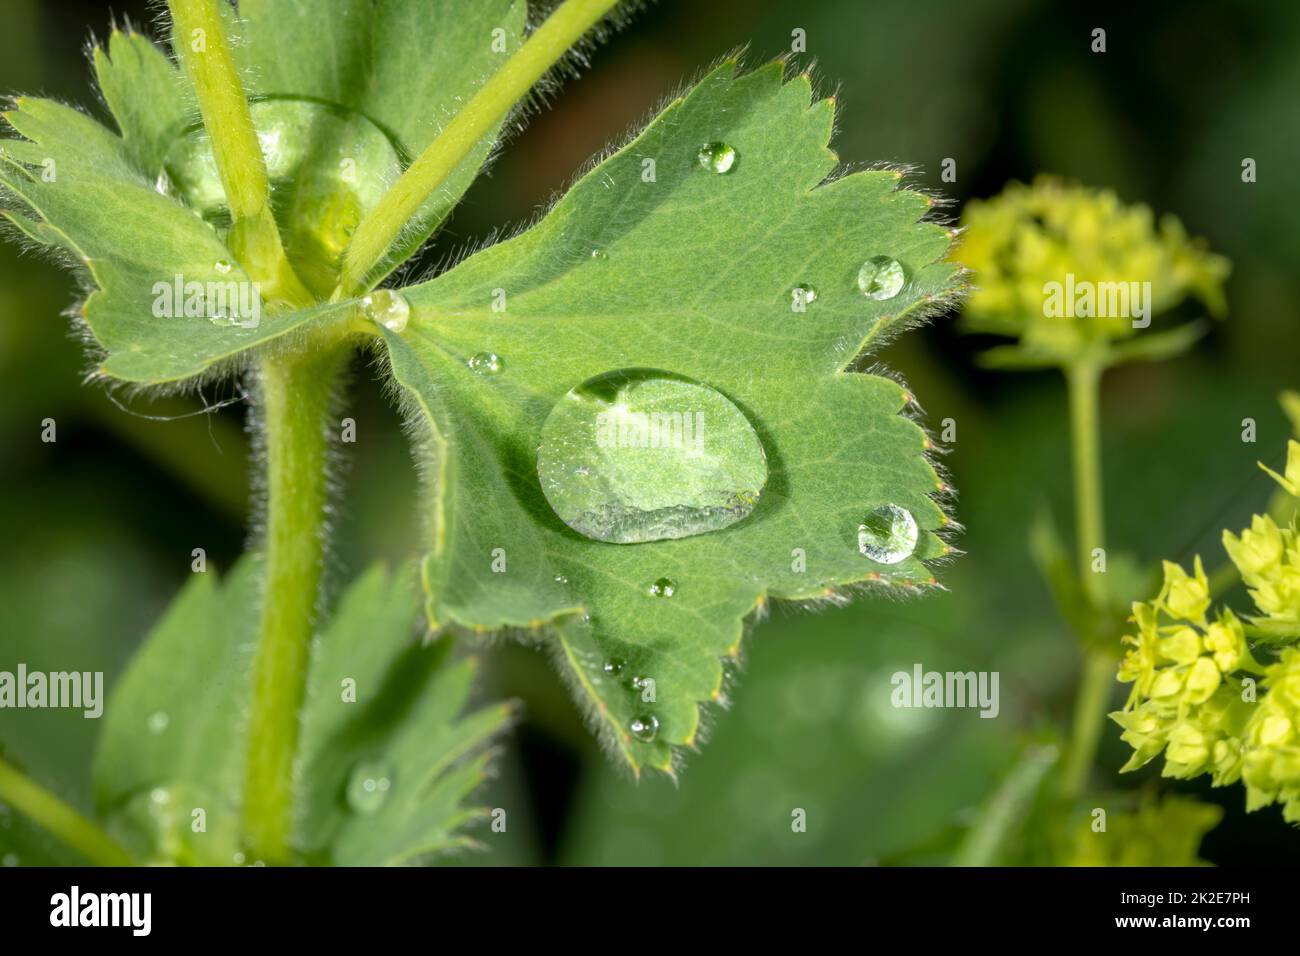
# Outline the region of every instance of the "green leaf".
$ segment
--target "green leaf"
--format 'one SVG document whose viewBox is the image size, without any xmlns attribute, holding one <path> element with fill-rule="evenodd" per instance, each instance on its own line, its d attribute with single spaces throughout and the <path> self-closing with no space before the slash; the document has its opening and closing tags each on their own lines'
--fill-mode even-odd
<svg viewBox="0 0 1300 956">
<path fill-rule="evenodd" d="M 309 856 L 325 857 L 334 865 L 383 865 L 469 844 L 459 829 L 483 813 L 463 805 L 470 792 L 484 779 L 491 754 L 482 747 L 503 728 L 511 715 L 508 704 L 494 704 L 462 717 L 477 668 L 473 659 L 450 660 L 450 642 L 422 643 L 414 640 L 420 610 L 414 574 L 391 576 L 376 567 L 353 585 L 314 652 L 300 751 L 302 779 L 298 800 L 298 843 Z M 344 798 L 360 767 L 382 768 L 390 790 L 377 792 L 380 805 L 370 814 L 353 811 Z M 355 702 L 346 699 L 347 689 L 355 687 Z"/>
<path fill-rule="evenodd" d="M 300 310 L 260 314 L 255 328 L 216 323 L 204 315 L 184 315 L 178 298 L 171 295 L 161 318 L 154 312 L 164 288 L 174 290 L 178 276 L 186 283 L 217 283 L 224 292 L 252 282 L 238 266 L 222 271 L 234 258 L 210 227 L 186 207 L 159 193 L 139 171 L 124 141 L 84 114 L 51 101 L 25 98 L 5 117 L 27 140 L 0 140 L 0 182 L 24 207 L 11 213 L 11 219 L 33 239 L 45 240 L 71 253 L 96 287 L 83 304 L 81 315 L 104 355 L 99 372 L 105 375 L 134 382 L 163 382 L 188 378 L 302 327 L 350 317 L 355 304 L 347 301 Z"/>
<path fill-rule="evenodd" d="M 258 573 L 254 562 L 246 559 L 219 585 L 215 572 L 194 575 L 145 642 L 110 697 L 94 764 L 95 801 L 99 813 L 138 852 L 177 862 L 207 865 L 231 865 L 239 848 L 236 829 L 246 741 L 240 729 L 240 716 L 246 713 L 250 687 L 251 645 L 257 618 Z M 205 810 L 206 833 L 193 833 L 190 818 L 196 807 Z"/>
<path fill-rule="evenodd" d="M 482 630 L 529 629 L 542 635 L 606 744 L 633 768 L 673 766 L 675 748 L 699 743 L 699 703 L 724 699 L 724 662 L 737 659 L 745 621 L 771 598 L 802 600 L 836 597 L 847 586 L 878 583 L 899 594 L 934 581 L 928 563 L 949 550 L 936 534 L 949 522 L 931 496 L 945 488 L 926 457 L 928 439 L 907 416 L 912 398 L 898 382 L 881 374 L 858 374 L 866 356 L 958 292 L 960 273 L 943 259 L 951 238 L 939 225 L 919 222 L 931 201 L 898 187 L 899 173 L 880 169 L 827 181 L 837 163 L 827 146 L 835 113 L 831 101 L 813 102 L 807 76 L 784 82 L 779 63 L 742 76 L 729 61 L 668 107 L 640 136 L 584 176 L 537 226 L 464 262 L 430 282 L 405 290 L 413 313 L 406 333 L 385 332 L 393 374 L 408 391 L 410 409 L 427 446 L 431 551 L 423 565 L 431 622 Z M 664 370 L 718 390 L 747 416 L 767 452 L 768 483 L 751 515 L 722 531 L 674 540 L 622 545 L 593 541 L 569 529 L 551 510 L 538 483 L 537 450 L 544 420 L 567 392 L 598 375 L 629 368 Z M 914 516 L 921 534 L 914 554 L 894 565 L 873 562 L 858 551 L 858 527 L 870 510 L 895 503 Z M 878 255 L 901 262 L 907 281 L 893 299 L 868 299 L 856 287 L 859 268 Z M 734 163 L 722 174 L 701 164 L 701 147 L 719 142 L 735 149 Z M 810 284 L 817 297 L 797 312 L 792 288 Z M 653 595 L 652 585 L 663 577 L 677 584 L 671 597 Z"/>
<path fill-rule="evenodd" d="M 161 170 L 164 155 L 181 132 L 194 121 L 197 109 L 191 88 L 163 50 L 138 33 L 113 30 L 107 48 L 98 45 L 92 54 L 99 88 L 116 121 L 127 150 L 141 174 L 156 177 Z"/>
<path fill-rule="evenodd" d="M 375 567 L 348 589 L 316 645 L 302 726 L 301 763 L 296 802 L 300 853 L 308 860 L 374 865 L 466 844 L 461 827 L 480 814 L 463 803 L 486 774 L 489 755 L 482 747 L 508 719 L 508 706 L 496 705 L 462 716 L 475 669 L 472 659 L 449 660 L 447 644 L 421 645 L 413 626 L 420 612 L 412 573 L 391 575 Z M 207 865 L 228 865 L 241 859 L 237 825 L 247 739 L 243 720 L 248 708 L 260 586 L 257 562 L 245 559 L 219 584 L 214 573 L 195 575 L 143 646 L 111 697 L 95 765 L 96 804 L 116 832 L 151 859 Z M 354 768 L 363 761 L 386 766 L 391 789 L 377 812 L 359 813 L 347 800 Z M 195 810 L 203 809 L 206 829 L 195 833 L 192 824 Z"/>
<path fill-rule="evenodd" d="M 392 0 L 377 5 L 365 0 L 245 0 L 239 5 L 242 40 L 236 47 L 250 96 L 290 96 L 321 100 L 361 113 L 388 133 L 407 162 L 421 152 L 521 42 L 528 14 L 525 0 Z M 499 125 L 461 164 L 440 190 L 426 201 L 373 277 L 376 282 L 415 252 L 453 209 L 480 171 L 500 133 Z"/>
</svg>

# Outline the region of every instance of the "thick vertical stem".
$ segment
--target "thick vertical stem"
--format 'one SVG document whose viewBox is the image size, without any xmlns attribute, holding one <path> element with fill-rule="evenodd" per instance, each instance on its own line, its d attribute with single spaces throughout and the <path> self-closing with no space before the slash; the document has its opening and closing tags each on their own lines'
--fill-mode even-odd
<svg viewBox="0 0 1300 956">
<path fill-rule="evenodd" d="M 261 365 L 261 394 L 266 462 L 266 521 L 264 594 L 258 643 L 254 663 L 249 735 L 242 814 L 247 853 L 269 863 L 284 863 L 290 858 L 293 797 L 293 773 L 322 573 L 328 488 L 329 412 L 333 388 L 347 352 L 337 348 L 324 352 L 268 358 Z"/>
<path fill-rule="evenodd" d="M 1102 368 L 1092 363 L 1078 363 L 1065 369 L 1068 384 L 1078 561 L 1083 591 L 1095 609 L 1104 603 L 1104 589 L 1101 579 L 1092 569 L 1094 549 L 1104 548 L 1104 521 L 1100 450 L 1099 405 L 1099 384 Z M 1077 797 L 1086 785 L 1104 725 L 1106 709 L 1114 681 L 1114 660 L 1105 650 L 1088 646 L 1076 701 L 1072 734 L 1062 778 L 1062 793 L 1068 800 Z"/>
</svg>

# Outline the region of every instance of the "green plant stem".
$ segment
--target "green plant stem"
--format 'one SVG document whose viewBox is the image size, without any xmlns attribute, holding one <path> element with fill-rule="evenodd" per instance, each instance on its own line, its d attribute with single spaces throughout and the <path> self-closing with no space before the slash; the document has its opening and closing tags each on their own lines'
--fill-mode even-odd
<svg viewBox="0 0 1300 956">
<path fill-rule="evenodd" d="M 264 596 L 255 658 L 242 812 L 245 850 L 255 858 L 272 864 L 287 862 L 291 856 L 294 763 L 298 744 L 300 711 L 304 700 L 324 554 L 329 460 L 329 412 L 334 386 L 347 351 L 337 344 L 323 351 L 266 358 L 261 365 L 261 395 L 266 463 L 266 511 Z"/>
<path fill-rule="evenodd" d="M 175 35 L 175 42 L 193 86 L 204 124 L 210 136 L 214 159 L 224 187 L 233 220 L 255 218 L 269 202 L 269 186 L 265 164 L 249 109 L 218 10 L 218 0 L 169 0 Z"/>
<path fill-rule="evenodd" d="M 368 275 L 429 195 L 437 190 L 488 132 L 497 125 L 537 82 L 619 0 L 566 0 L 528 39 L 479 90 L 402 175 L 376 207 L 359 223 L 346 253 L 336 298 L 362 291 Z"/>
<path fill-rule="evenodd" d="M 103 866 L 132 866 L 136 863 L 131 854 L 94 823 L 82 815 L 74 808 L 0 758 L 0 798 L 35 822 L 51 834 L 93 863 Z"/>
<path fill-rule="evenodd" d="M 1092 571 L 1093 550 L 1104 547 L 1104 519 L 1100 454 L 1099 389 L 1102 366 L 1092 362 L 1080 361 L 1066 368 L 1071 426 L 1071 441 L 1079 573 L 1083 591 L 1094 608 L 1102 607 L 1106 591 L 1098 574 Z M 1113 684 L 1115 663 L 1112 656 L 1103 649 L 1088 647 L 1075 705 L 1073 724 L 1062 776 L 1062 795 L 1070 801 L 1083 791 L 1095 757 Z"/>
</svg>

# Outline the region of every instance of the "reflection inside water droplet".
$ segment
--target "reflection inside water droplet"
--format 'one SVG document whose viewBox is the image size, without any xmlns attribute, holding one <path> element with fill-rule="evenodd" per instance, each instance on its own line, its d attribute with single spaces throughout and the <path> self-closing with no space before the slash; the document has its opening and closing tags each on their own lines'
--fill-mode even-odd
<svg viewBox="0 0 1300 956">
<path fill-rule="evenodd" d="M 697 155 L 697 159 L 701 167 L 714 173 L 723 174 L 730 172 L 734 166 L 737 158 L 737 151 L 728 144 L 721 142 L 712 142 L 702 146 Z"/>
<path fill-rule="evenodd" d="M 897 564 L 913 554 L 918 541 L 919 531 L 915 520 L 909 511 L 895 504 L 886 504 L 873 510 L 859 526 L 858 545 L 861 553 L 872 560 L 885 564 Z"/>
<path fill-rule="evenodd" d="M 691 536 L 721 529 L 744 519 L 755 508 L 767 480 L 766 457 L 758 435 L 743 413 L 725 396 L 710 387 L 670 373 L 633 368 L 597 376 L 569 391 L 555 406 L 543 426 L 538 455 L 538 473 L 543 492 L 554 511 L 569 527 L 591 539 L 616 543 L 634 543 Z"/>
<path fill-rule="evenodd" d="M 818 294 L 815 288 L 807 283 L 801 283 L 794 286 L 791 290 L 791 307 L 792 311 L 800 312 L 805 311 L 807 307 L 817 300 Z"/>
<path fill-rule="evenodd" d="M 387 803 L 392 786 L 392 771 L 386 763 L 365 760 L 358 763 L 353 769 L 349 777 L 346 794 L 348 805 L 356 812 L 368 815 L 378 812 Z"/>
<path fill-rule="evenodd" d="M 903 287 L 906 277 L 904 269 L 898 261 L 886 256 L 876 256 L 864 263 L 859 272 L 857 279 L 858 286 L 863 295 L 874 300 L 886 300 L 895 297 Z"/>
<path fill-rule="evenodd" d="M 489 351 L 484 351 L 474 354 L 467 362 L 467 366 L 473 371 L 479 374 L 488 375 L 499 373 L 504 368 L 504 361 L 497 355 Z"/>
<path fill-rule="evenodd" d="M 659 720 L 653 715 L 644 715 L 634 718 L 629 725 L 629 730 L 634 738 L 642 742 L 650 742 L 654 740 L 659 729 Z"/>
<path fill-rule="evenodd" d="M 657 580 L 650 585 L 648 591 L 651 596 L 669 598 L 673 597 L 676 592 L 677 587 L 677 583 L 671 578 L 664 577 Z"/>
<path fill-rule="evenodd" d="M 364 314 L 373 321 L 391 331 L 399 333 L 405 329 L 409 321 L 410 307 L 408 300 L 400 293 L 392 290 L 380 289 L 370 293 L 361 299 L 361 306 Z"/>
</svg>

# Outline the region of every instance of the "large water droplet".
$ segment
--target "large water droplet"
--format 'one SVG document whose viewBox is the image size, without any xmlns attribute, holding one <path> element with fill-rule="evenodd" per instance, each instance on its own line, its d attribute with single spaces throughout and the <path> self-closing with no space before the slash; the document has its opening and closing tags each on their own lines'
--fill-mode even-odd
<svg viewBox="0 0 1300 956">
<path fill-rule="evenodd" d="M 685 537 L 722 529 L 745 518 L 753 511 L 767 480 L 766 457 L 759 437 L 742 412 L 720 392 L 699 383 L 661 371 L 635 369 L 606 373 L 577 386 L 560 399 L 543 426 L 538 454 L 538 472 L 543 492 L 554 511 L 569 527 L 591 539 L 616 543 L 633 543 Z"/>
<path fill-rule="evenodd" d="M 734 166 L 738 155 L 734 147 L 722 142 L 712 142 L 702 146 L 697 155 L 698 163 L 705 169 L 715 173 L 722 174 L 728 173 Z"/>
<path fill-rule="evenodd" d="M 872 560 L 885 564 L 897 564 L 913 553 L 918 541 L 919 531 L 915 520 L 908 510 L 893 504 L 886 504 L 875 509 L 865 518 L 858 531 L 858 545 L 861 553 Z"/>
<path fill-rule="evenodd" d="M 468 367 L 476 373 L 486 375 L 496 374 L 504 368 L 504 361 L 497 355 L 489 351 L 485 351 L 474 354 L 467 362 Z"/>
<path fill-rule="evenodd" d="M 903 287 L 906 277 L 904 269 L 898 261 L 886 256 L 876 256 L 864 263 L 859 272 L 857 279 L 858 286 L 863 295 L 874 300 L 886 300 L 895 297 Z"/>
<path fill-rule="evenodd" d="M 327 295 L 337 282 L 340 260 L 359 221 L 372 210 L 403 170 L 400 152 L 383 130 L 361 114 L 331 105 L 289 97 L 254 101 L 249 107 L 272 187 L 273 212 L 279 224 L 286 252 L 300 277 L 318 294 Z M 164 159 L 164 168 L 156 187 L 160 192 L 178 197 L 224 235 L 232 217 L 206 129 L 198 123 L 172 143 Z"/>
<path fill-rule="evenodd" d="M 362 310 L 368 318 L 387 329 L 397 333 L 402 332 L 408 324 L 410 313 L 410 304 L 402 294 L 391 290 L 382 289 L 371 292 L 361 299 Z"/>
<path fill-rule="evenodd" d="M 659 722 L 656 716 L 649 715 L 635 717 L 629 724 L 629 730 L 634 738 L 642 742 L 650 742 L 654 740 L 659 729 Z"/>
<path fill-rule="evenodd" d="M 367 815 L 376 813 L 387 803 L 392 786 L 392 772 L 386 764 L 374 761 L 361 761 L 351 771 L 347 787 L 347 802 L 354 811 Z"/>
<path fill-rule="evenodd" d="M 650 585 L 648 590 L 650 595 L 655 597 L 672 598 L 676 592 L 677 584 L 672 578 L 663 577 L 655 581 Z"/>
</svg>

